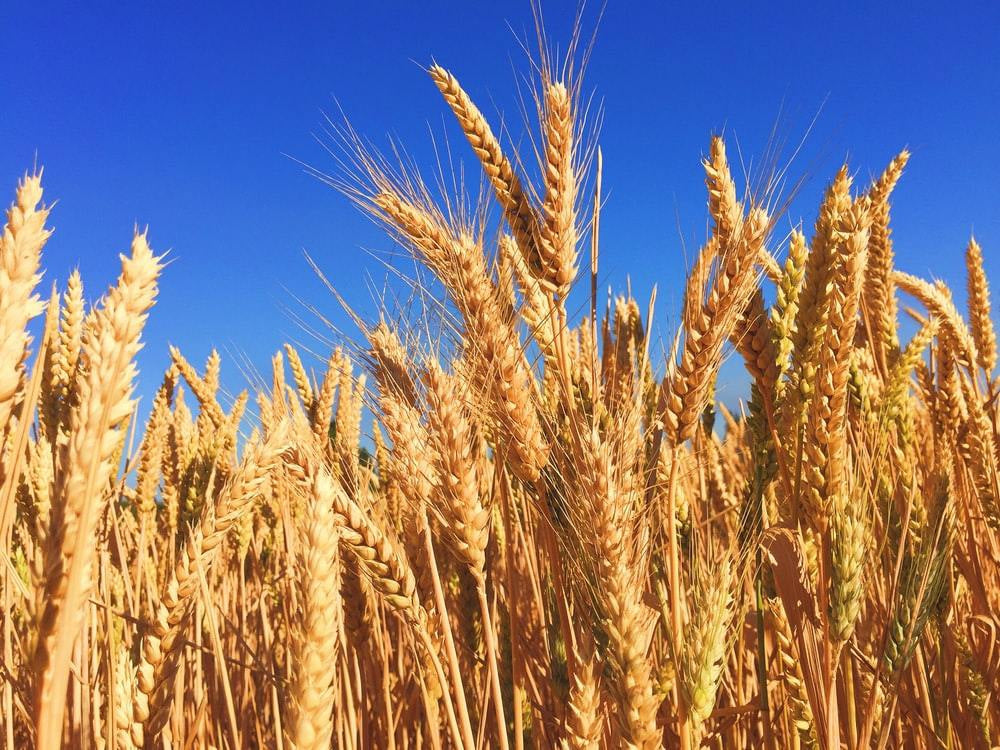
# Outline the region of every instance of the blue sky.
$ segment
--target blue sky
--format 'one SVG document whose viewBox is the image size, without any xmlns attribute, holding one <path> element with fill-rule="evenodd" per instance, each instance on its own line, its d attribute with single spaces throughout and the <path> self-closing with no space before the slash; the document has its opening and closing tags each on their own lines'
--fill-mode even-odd
<svg viewBox="0 0 1000 750">
<path fill-rule="evenodd" d="M 51 218 L 56 231 L 45 252 L 46 279 L 62 281 L 79 264 L 92 299 L 112 280 L 134 224 L 149 225 L 152 245 L 172 253 L 141 357 L 144 395 L 155 388 L 172 342 L 200 364 L 213 345 L 223 351 L 227 384 L 238 388 L 243 380 L 232 355 L 243 352 L 260 369 L 283 340 L 307 338 L 288 314 L 302 297 L 344 325 L 344 317 L 302 258 L 307 249 L 349 301 L 364 314 L 373 312 L 366 273 L 379 285 L 386 271 L 366 250 L 389 253 L 393 245 L 340 195 L 306 174 L 289 156 L 331 171 L 336 167 L 312 136 L 322 128 L 321 112 L 342 107 L 357 130 L 382 145 L 390 133 L 430 168 L 429 132 L 449 134 L 458 156 L 472 163 L 436 91 L 419 67 L 435 59 L 456 73 L 494 123 L 503 115 L 516 135 L 522 129 L 514 83 L 528 68 L 517 38 L 532 35 L 529 2 L 316 3 L 162 4 L 16 3 L 3 11 L 5 72 L 0 80 L 0 188 L 10 203 L 16 178 L 38 160 L 46 169 L 47 199 L 60 201 Z M 603 280 L 621 289 L 629 277 L 640 299 L 658 283 L 660 326 L 667 332 L 674 323 L 685 258 L 705 235 L 705 198 L 699 161 L 711 133 L 725 129 L 733 156 L 763 154 L 773 125 L 794 145 L 819 115 L 790 173 L 810 176 L 788 216 L 810 220 L 825 184 L 845 157 L 860 181 L 879 171 L 903 145 L 914 155 L 897 192 L 894 217 L 898 266 L 946 279 L 964 303 L 962 251 L 972 230 L 983 245 L 991 278 L 1000 274 L 1000 207 L 996 188 L 1000 159 L 1000 69 L 996 33 L 1000 12 L 989 3 L 867 8 L 867 4 L 755 3 L 674 4 L 611 1 L 605 11 L 586 81 L 607 113 L 601 135 L 608 201 L 602 219 Z M 576 3 L 546 2 L 543 9 L 551 40 L 567 40 Z"/>
</svg>

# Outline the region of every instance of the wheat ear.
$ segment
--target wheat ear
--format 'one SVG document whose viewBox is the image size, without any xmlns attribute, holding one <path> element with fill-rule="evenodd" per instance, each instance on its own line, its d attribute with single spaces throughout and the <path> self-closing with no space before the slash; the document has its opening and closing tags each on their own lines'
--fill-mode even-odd
<svg viewBox="0 0 1000 750">
<path fill-rule="evenodd" d="M 995 368 L 997 361 L 997 339 L 991 315 L 991 308 L 989 286 L 984 266 L 982 249 L 973 237 L 969 242 L 966 252 L 967 284 L 970 326 L 977 350 L 979 366 L 990 376 Z"/>
<path fill-rule="evenodd" d="M 27 323 L 44 310 L 44 303 L 33 292 L 40 278 L 39 269 L 42 248 L 52 232 L 44 227 L 50 210 L 40 205 L 42 197 L 41 172 L 31 176 L 25 176 L 18 186 L 15 203 L 7 210 L 7 221 L 0 239 L 0 438 L 7 429 L 15 404 L 15 397 L 22 379 L 23 363 L 30 338 L 26 329 Z"/>
<path fill-rule="evenodd" d="M 897 352 L 899 345 L 897 330 L 897 303 L 892 275 L 894 259 L 890 225 L 890 196 L 909 159 L 909 152 L 904 150 L 893 159 L 868 193 L 872 208 L 872 221 L 864 283 L 863 307 L 869 338 L 876 353 L 887 364 L 891 364 L 890 360 Z"/>
<path fill-rule="evenodd" d="M 79 404 L 72 416 L 69 442 L 65 447 L 53 505 L 53 522 L 46 550 L 46 605 L 39 624 L 39 641 L 36 653 L 36 725 L 39 749 L 57 748 L 61 741 L 65 691 L 69 675 L 71 650 L 87 609 L 85 605 L 92 583 L 91 568 L 98 524 L 106 507 L 108 483 L 114 468 L 112 460 L 119 442 L 119 428 L 132 412 L 131 392 L 136 370 L 133 360 L 140 347 L 139 336 L 155 298 L 157 278 L 162 266 L 149 247 L 145 234 L 135 234 L 130 257 L 122 257 L 122 273 L 96 316 L 94 327 L 84 344 L 87 372 L 79 384 Z"/>
<path fill-rule="evenodd" d="M 456 117 L 492 185 L 510 228 L 524 259 L 534 274 L 540 275 L 544 267 L 538 249 L 539 226 L 535 213 L 510 162 L 504 155 L 500 145 L 484 117 L 451 73 L 438 65 L 432 65 L 429 71 L 432 79 Z"/>
<path fill-rule="evenodd" d="M 335 677 L 342 606 L 339 591 L 340 582 L 338 549 L 339 535 L 337 520 L 334 511 L 334 483 L 327 472 L 321 469 L 315 473 L 307 506 L 304 532 L 301 537 L 304 547 L 299 578 L 301 589 L 301 612 L 296 620 L 292 641 L 289 716 L 285 729 L 289 746 L 295 750 L 317 750 L 330 747 L 335 705 Z"/>
<path fill-rule="evenodd" d="M 74 270 L 68 279 L 62 303 L 58 341 L 52 352 L 51 363 L 47 362 L 49 377 L 42 399 L 44 424 L 50 441 L 55 441 L 60 430 L 65 431 L 73 407 L 77 401 L 74 383 L 77 376 L 77 367 L 82 340 L 84 313 L 83 284 L 78 270 Z"/>
<path fill-rule="evenodd" d="M 542 221 L 539 246 L 543 272 L 540 279 L 549 291 L 564 299 L 577 273 L 577 256 L 576 197 L 577 177 L 574 171 L 575 150 L 574 137 L 574 116 L 570 94 L 562 82 L 548 85 L 545 94 L 545 161 L 544 165 L 545 195 L 542 204 Z"/>
</svg>

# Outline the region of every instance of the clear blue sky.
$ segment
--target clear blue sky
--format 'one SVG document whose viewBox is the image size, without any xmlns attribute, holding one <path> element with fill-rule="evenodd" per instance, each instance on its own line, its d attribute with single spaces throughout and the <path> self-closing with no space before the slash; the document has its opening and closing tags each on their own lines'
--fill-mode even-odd
<svg viewBox="0 0 1000 750">
<path fill-rule="evenodd" d="M 61 281 L 78 264 L 94 299 L 112 279 L 135 222 L 149 225 L 152 245 L 172 256 L 146 336 L 141 394 L 149 395 L 167 361 L 166 344 L 175 343 L 200 364 L 213 344 L 225 352 L 243 352 L 261 369 L 282 340 L 306 338 L 285 311 L 298 308 L 292 294 L 324 308 L 338 324 L 345 320 L 302 258 L 307 248 L 350 302 L 371 313 L 365 273 L 380 282 L 386 272 L 363 248 L 389 253 L 393 246 L 337 193 L 305 174 L 287 154 L 329 170 L 335 165 L 312 138 L 337 100 L 358 130 L 381 143 L 390 132 L 430 166 L 428 128 L 449 133 L 461 158 L 472 161 L 465 143 L 458 140 L 437 92 L 418 66 L 435 59 L 455 72 L 495 123 L 499 111 L 519 129 L 514 81 L 527 67 L 514 35 L 531 35 L 532 19 L 528 0 L 506 3 L 435 2 L 166 4 L 156 10 L 137 3 L 10 3 L 3 12 L 5 72 L 0 80 L 0 188 L 9 204 L 16 178 L 37 159 L 46 167 L 47 199 L 59 199 L 45 261 L 48 279 Z M 712 132 L 723 129 L 748 157 L 763 152 L 774 122 L 795 142 L 818 111 L 818 121 L 791 172 L 812 174 L 790 216 L 809 219 L 824 185 L 845 156 L 861 181 L 878 171 L 904 145 L 914 154 L 897 194 L 894 216 L 898 264 L 964 288 L 962 250 L 973 229 L 983 244 L 991 277 L 1000 279 L 1000 136 L 1000 14 L 995 3 L 867 8 L 867 4 L 749 3 L 678 4 L 611 1 L 606 9 L 586 81 L 607 110 L 602 136 L 608 201 L 602 225 L 602 269 L 609 283 L 623 287 L 628 271 L 640 298 L 659 283 L 661 326 L 675 317 L 685 251 L 705 235 L 705 199 L 699 162 Z M 573 2 L 546 2 L 543 8 L 551 39 L 567 39 L 575 7 Z M 241 384 L 231 353 L 224 363 L 231 387 Z"/>
</svg>

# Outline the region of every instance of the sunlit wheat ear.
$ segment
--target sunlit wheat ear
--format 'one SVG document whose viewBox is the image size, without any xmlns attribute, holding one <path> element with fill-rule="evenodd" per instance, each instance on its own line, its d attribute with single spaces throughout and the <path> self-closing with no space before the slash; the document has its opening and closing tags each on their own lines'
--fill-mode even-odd
<svg viewBox="0 0 1000 750">
<path fill-rule="evenodd" d="M 871 533 L 867 516 L 868 506 L 861 498 L 844 493 L 834 499 L 832 517 L 830 523 L 832 568 L 831 577 L 830 624 L 831 636 L 838 642 L 848 641 L 853 632 L 864 600 L 865 588 L 865 562 L 871 546 Z"/>
<path fill-rule="evenodd" d="M 553 291 L 561 298 L 565 297 L 576 275 L 577 267 L 577 244 L 576 191 L 578 178 L 574 171 L 575 152 L 573 103 L 569 91 L 562 83 L 552 83 L 545 90 L 545 161 L 544 168 L 545 196 L 541 206 L 542 220 L 539 247 L 543 271 L 540 280 L 548 290 Z"/>
<path fill-rule="evenodd" d="M 965 399 L 968 406 L 968 416 L 959 432 L 960 438 L 957 446 L 958 452 L 968 466 L 977 494 L 976 500 L 987 523 L 1000 532 L 1000 494 L 998 480 L 998 465 L 1000 461 L 996 454 L 993 424 L 980 403 L 974 397 Z"/>
<path fill-rule="evenodd" d="M 493 187 L 498 201 L 524 260 L 534 274 L 541 275 L 544 264 L 541 259 L 538 246 L 539 224 L 535 211 L 525 193 L 510 161 L 503 153 L 500 145 L 482 114 L 461 87 L 455 77 L 439 65 L 432 65 L 429 71 L 432 79 L 456 117 Z"/>
<path fill-rule="evenodd" d="M 115 664 L 114 682 L 115 688 L 115 706 L 114 723 L 117 745 L 124 750 L 141 750 L 143 737 L 141 727 L 136 725 L 132 711 L 133 703 L 137 692 L 136 669 L 132 664 L 128 652 L 121 651 Z"/>
<path fill-rule="evenodd" d="M 997 360 L 997 340 L 992 318 L 989 286 L 984 266 L 982 249 L 973 237 L 969 242 L 966 252 L 967 284 L 970 325 L 978 356 L 977 364 L 990 376 L 995 368 Z"/>
<path fill-rule="evenodd" d="M 393 539 L 381 531 L 373 522 L 342 490 L 334 486 L 331 498 L 331 506 L 338 519 L 342 543 L 357 562 L 360 569 L 381 598 L 408 622 L 418 629 L 426 627 L 426 614 L 420 603 L 413 573 L 402 549 Z"/>
<path fill-rule="evenodd" d="M 140 459 L 136 477 L 136 495 L 135 500 L 138 510 L 147 520 L 151 519 L 156 510 L 156 493 L 162 471 L 163 455 L 167 444 L 170 417 L 169 401 L 174 385 L 173 381 L 168 377 L 155 396 L 140 449 Z"/>
<path fill-rule="evenodd" d="M 15 201 L 7 211 L 7 219 L 0 242 L 0 436 L 7 430 L 15 404 L 15 399 L 23 373 L 23 361 L 30 338 L 26 328 L 29 321 L 43 311 L 45 305 L 33 291 L 41 277 L 39 271 L 42 248 L 52 232 L 44 227 L 49 211 L 42 203 L 41 172 L 23 178 L 18 187 Z"/>
<path fill-rule="evenodd" d="M 68 278 L 61 309 L 58 343 L 53 349 L 48 365 L 48 382 L 43 384 L 40 398 L 44 425 L 50 441 L 56 441 L 60 430 L 65 431 L 74 405 L 78 402 L 75 386 L 79 356 L 82 343 L 84 312 L 83 285 L 79 272 L 75 269 Z"/>
<path fill-rule="evenodd" d="M 773 412 L 773 401 L 776 393 L 781 372 L 781 361 L 773 325 L 768 317 L 762 292 L 758 290 L 752 296 L 731 336 L 733 343 L 744 359 L 747 369 L 754 378 L 762 394 L 765 394 L 769 404 L 768 410 Z"/>
<path fill-rule="evenodd" d="M 960 666 L 960 682 L 975 722 L 977 732 L 984 745 L 990 745 L 992 732 L 990 712 L 988 706 L 993 691 L 988 687 L 981 670 L 965 635 L 959 633 L 956 640 Z"/>
<path fill-rule="evenodd" d="M 448 524 L 454 551 L 459 558 L 468 565 L 478 579 L 485 577 L 485 554 L 489 536 L 490 511 L 481 502 L 475 467 L 478 452 L 471 425 L 466 410 L 466 395 L 461 391 L 455 378 L 443 372 L 435 359 L 428 363 L 426 374 L 428 387 L 430 440 L 435 447 L 434 456 L 437 461 L 444 520 Z"/>
<path fill-rule="evenodd" d="M 600 664 L 596 655 L 592 636 L 584 627 L 584 632 L 579 641 L 576 652 L 578 660 L 570 683 L 567 712 L 567 735 L 565 739 L 565 747 L 575 750 L 598 750 L 603 733 L 604 717 L 601 710 L 600 673 Z"/>
<path fill-rule="evenodd" d="M 311 411 L 313 407 L 314 396 L 312 385 L 297 349 L 290 344 L 285 344 L 284 349 L 293 377 L 297 392 L 307 412 Z"/>
<path fill-rule="evenodd" d="M 711 399 L 716 376 L 722 360 L 723 346 L 736 329 L 756 286 L 756 263 L 768 230 L 768 216 L 756 207 L 744 218 L 742 205 L 735 201 L 735 190 L 721 139 L 712 141 L 712 156 L 704 164 L 715 228 L 713 235 L 703 249 L 689 276 L 684 298 L 683 342 L 678 363 L 665 380 L 661 398 L 664 420 L 670 442 L 676 446 L 691 438 L 703 411 Z"/>
<path fill-rule="evenodd" d="M 200 408 L 205 411 L 217 429 L 222 427 L 225 422 L 225 416 L 216 399 L 214 390 L 209 382 L 202 378 L 183 355 L 177 347 L 171 347 L 170 352 L 173 364 L 186 381 L 198 400 Z"/>
<path fill-rule="evenodd" d="M 909 274 L 898 271 L 894 273 L 894 279 L 899 288 L 916 298 L 939 320 L 941 334 L 960 364 L 967 367 L 973 366 L 979 360 L 978 347 L 968 326 L 955 306 L 947 289 Z"/>
<path fill-rule="evenodd" d="M 794 653 L 793 635 L 780 601 L 771 599 L 766 605 L 766 610 L 772 624 L 771 628 L 775 639 L 775 650 L 780 671 L 779 679 L 785 686 L 793 726 L 805 747 L 812 748 L 817 746 L 815 723 L 809 701 L 809 697 L 803 682 L 802 670 Z"/>
<path fill-rule="evenodd" d="M 39 748 L 57 747 L 61 733 L 64 704 L 61 698 L 69 676 L 69 655 L 84 619 L 86 601 L 93 584 L 92 563 L 98 523 L 106 508 L 109 477 L 115 469 L 111 461 L 120 439 L 119 431 L 133 408 L 131 397 L 136 368 L 133 360 L 140 347 L 139 337 L 155 297 L 161 264 L 148 245 L 145 234 L 135 234 L 130 256 L 122 256 L 122 272 L 97 314 L 94 327 L 84 344 L 86 375 L 79 382 L 79 402 L 70 421 L 70 440 L 63 448 L 62 471 L 56 481 L 51 528 L 46 548 L 46 605 L 39 624 L 39 638 L 35 659 L 37 679 L 36 726 Z"/>
<path fill-rule="evenodd" d="M 339 476 L 341 485 L 356 497 L 360 494 L 359 483 L 360 479 L 359 448 L 360 443 L 363 397 L 365 390 L 365 374 L 360 375 L 355 379 L 351 363 L 348 359 L 342 368 L 338 388 L 338 402 L 335 416 L 336 432 L 333 441 L 333 452 L 339 464 Z"/>
<path fill-rule="evenodd" d="M 777 286 L 775 303 L 770 312 L 775 351 L 779 373 L 783 377 L 776 384 L 775 399 L 781 398 L 787 382 L 784 378 L 790 367 L 799 298 L 809 250 L 804 235 L 799 231 L 793 230 L 789 242 L 788 255 Z"/>
<path fill-rule="evenodd" d="M 329 356 L 321 382 L 315 392 L 309 415 L 314 434 L 321 447 L 325 449 L 329 442 L 329 433 L 341 371 L 346 367 L 346 359 L 341 349 L 337 347 Z"/>
<path fill-rule="evenodd" d="M 830 306 L 830 294 L 833 289 L 832 274 L 834 269 L 833 258 L 837 243 L 836 231 L 841 215 L 851 208 L 850 180 L 845 164 L 827 190 L 816 221 L 812 240 L 805 258 L 805 266 L 795 299 L 796 313 L 790 324 L 790 339 L 788 348 L 791 358 L 789 366 L 789 391 L 780 408 L 780 429 L 789 433 L 799 430 L 805 419 L 806 410 L 813 393 L 813 379 L 815 374 L 817 351 L 826 329 Z M 794 446 L 786 447 L 790 454 L 795 452 Z"/>
<path fill-rule="evenodd" d="M 380 388 L 394 394 L 405 403 L 413 406 L 417 401 L 417 389 L 410 368 L 410 356 L 394 329 L 390 328 L 385 322 L 380 321 L 368 334 L 370 349 L 371 368 L 375 374 Z"/>
<path fill-rule="evenodd" d="M 807 412 L 804 471 L 806 490 L 801 499 L 801 510 L 806 520 L 820 533 L 826 530 L 830 505 L 844 490 L 848 437 L 846 424 L 850 354 L 854 343 L 871 220 L 867 201 L 863 199 L 839 217 L 836 230 L 839 241 L 834 247 L 831 256 L 833 264 L 833 287 L 828 296 L 823 337 L 817 340 L 810 364 L 815 392 L 810 400 Z"/>
<path fill-rule="evenodd" d="M 714 222 L 715 235 L 720 243 L 724 246 L 733 239 L 738 229 L 738 225 L 742 219 L 742 209 L 738 202 L 735 183 L 731 173 L 724 141 L 719 137 L 713 137 L 710 144 L 710 156 L 702 162 L 706 177 L 706 184 L 709 195 L 709 212 Z"/>
<path fill-rule="evenodd" d="M 862 302 L 867 331 L 876 355 L 887 363 L 900 347 L 897 332 L 897 303 L 894 281 L 892 277 L 894 256 L 890 225 L 890 197 L 910 157 L 909 151 L 904 150 L 893 159 L 869 191 L 868 196 L 871 203 L 872 220 Z"/>
<path fill-rule="evenodd" d="M 301 610 L 294 624 L 291 657 L 292 678 L 286 734 L 290 746 L 302 750 L 309 748 L 328 748 L 331 742 L 335 707 L 335 685 L 342 606 L 340 599 L 339 534 L 337 519 L 334 512 L 333 481 L 324 469 L 316 471 L 310 490 L 304 522 L 303 548 L 299 578 L 301 582 Z"/>
<path fill-rule="evenodd" d="M 633 747 L 650 748 L 657 745 L 656 700 L 653 694 L 652 670 L 648 652 L 648 614 L 636 587 L 642 576 L 643 561 L 635 557 L 638 536 L 642 534 L 642 521 L 638 514 L 638 494 L 628 475 L 627 459 L 618 453 L 619 443 L 611 438 L 604 439 L 595 426 L 577 435 L 570 462 L 563 468 L 566 491 L 576 506 L 570 511 L 574 520 L 567 525 L 566 533 L 573 548 L 581 550 L 581 558 L 574 566 L 582 566 L 579 595 L 583 601 L 592 602 L 593 627 L 604 639 L 603 658 L 607 665 L 602 686 L 614 706 L 614 721 L 624 740 Z"/>
<path fill-rule="evenodd" d="M 504 457 L 515 474 L 525 482 L 535 482 L 547 460 L 548 450 L 535 397 L 536 385 L 522 346 L 521 336 L 515 321 L 504 315 L 502 300 L 486 262 L 482 238 L 448 225 L 434 208 L 423 206 L 396 192 L 391 184 L 389 189 L 371 197 L 372 207 L 366 207 L 401 236 L 417 257 L 428 265 L 442 283 L 462 318 L 464 344 L 475 391 L 482 399 L 481 408 L 488 417 Z"/>
</svg>

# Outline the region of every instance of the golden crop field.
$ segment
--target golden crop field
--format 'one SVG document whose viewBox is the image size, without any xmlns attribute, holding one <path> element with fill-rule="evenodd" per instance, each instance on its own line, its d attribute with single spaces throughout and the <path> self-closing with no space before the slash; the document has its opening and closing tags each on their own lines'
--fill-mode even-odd
<svg viewBox="0 0 1000 750">
<path fill-rule="evenodd" d="M 847 165 L 827 180 L 814 226 L 791 230 L 774 180 L 755 190 L 739 188 L 723 139 L 711 138 L 704 165 L 708 236 L 687 271 L 682 313 L 665 351 L 651 340 L 654 300 L 598 293 L 599 272 L 615 243 L 601 234 L 602 158 L 584 126 L 587 103 L 572 65 L 543 59 L 536 69 L 537 132 L 519 150 L 502 140 L 451 72 L 433 64 L 428 71 L 483 171 L 479 201 L 431 190 L 408 160 L 377 153 L 348 127 L 340 128 L 341 172 L 328 177 L 428 274 L 409 280 L 423 302 L 415 317 L 386 304 L 378 317 L 358 321 L 364 336 L 315 360 L 290 345 L 274 355 L 271 386 L 229 401 L 220 396 L 220 356 L 198 367 L 175 348 L 151 406 L 139 414 L 134 396 L 143 328 L 171 274 L 198 273 L 195 260 L 164 267 L 152 232 L 135 233 L 115 285 L 101 294 L 74 272 L 49 295 L 40 275 L 50 228 L 59 218 L 44 202 L 41 172 L 19 182 L 0 242 L 0 640 L 0 747 L 12 748 L 643 748 L 988 748 L 1000 742 L 1000 455 L 996 341 L 983 251 L 973 238 L 966 249 L 968 310 L 959 310 L 947 286 L 898 270 L 891 234 L 892 193 L 910 158 L 903 150 L 868 184 Z M 720 365 L 727 356 L 742 358 L 753 384 L 742 409 L 727 410 L 715 397 Z M 589 304 L 568 305 L 571 288 Z"/>
</svg>

